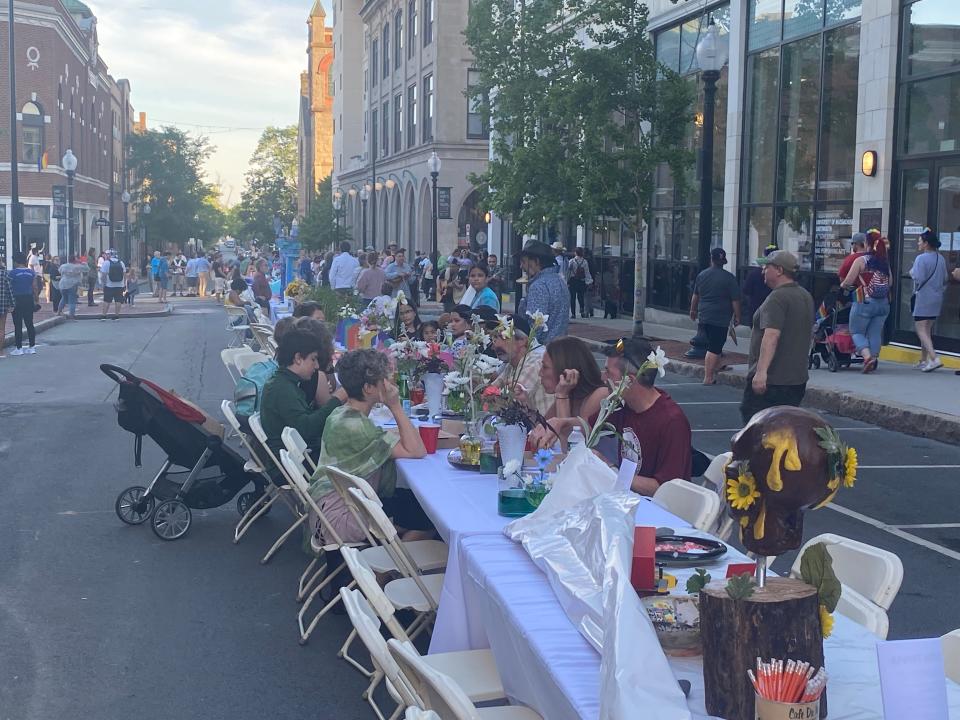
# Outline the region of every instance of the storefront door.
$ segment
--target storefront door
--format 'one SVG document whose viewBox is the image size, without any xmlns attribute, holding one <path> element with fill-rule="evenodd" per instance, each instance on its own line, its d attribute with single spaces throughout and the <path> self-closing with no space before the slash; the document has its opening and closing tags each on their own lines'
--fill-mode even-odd
<svg viewBox="0 0 960 720">
<path fill-rule="evenodd" d="M 909 306 L 913 286 L 909 272 L 917 253 L 917 239 L 926 225 L 938 233 L 941 243 L 941 254 L 950 270 L 960 265 L 960 158 L 954 157 L 948 159 L 901 162 L 899 180 L 899 202 L 890 232 L 898 260 L 897 269 L 900 278 L 893 340 L 915 345 L 917 341 Z M 934 329 L 934 338 L 937 349 L 952 352 L 960 352 L 960 286 L 952 283 L 947 289 L 943 309 Z"/>
</svg>

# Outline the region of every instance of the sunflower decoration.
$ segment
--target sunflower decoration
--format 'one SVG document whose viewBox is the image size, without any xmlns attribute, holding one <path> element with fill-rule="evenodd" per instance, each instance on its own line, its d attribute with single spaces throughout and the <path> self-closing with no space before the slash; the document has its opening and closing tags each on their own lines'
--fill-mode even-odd
<svg viewBox="0 0 960 720">
<path fill-rule="evenodd" d="M 300 298 L 306 294 L 306 292 L 310 290 L 310 285 L 298 278 L 289 282 L 285 289 L 285 295 L 294 298 Z"/>
<path fill-rule="evenodd" d="M 858 455 L 855 448 L 847 448 L 844 460 L 844 476 L 843 481 L 844 487 L 851 488 L 854 486 L 856 479 L 856 474 L 858 467 Z"/>
<path fill-rule="evenodd" d="M 752 506 L 760 496 L 755 479 L 746 463 L 742 463 L 737 478 L 727 479 L 726 486 L 727 499 L 732 508 L 736 510 L 746 510 Z"/>
<path fill-rule="evenodd" d="M 829 637 L 832 633 L 835 621 L 833 615 L 828 611 L 826 606 L 820 603 L 819 608 L 819 614 L 822 636 L 825 639 Z"/>
<path fill-rule="evenodd" d="M 819 445 L 827 454 L 829 479 L 827 484 L 829 489 L 835 493 L 842 483 L 844 487 L 851 488 L 855 485 L 858 462 L 858 458 L 856 450 L 847 446 L 840 438 L 836 430 L 830 427 L 819 427 L 814 429 L 820 439 Z"/>
</svg>

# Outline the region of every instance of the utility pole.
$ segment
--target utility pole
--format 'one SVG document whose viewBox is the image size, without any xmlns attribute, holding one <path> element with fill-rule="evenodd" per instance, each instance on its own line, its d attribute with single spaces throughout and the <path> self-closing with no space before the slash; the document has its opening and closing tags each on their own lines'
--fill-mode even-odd
<svg viewBox="0 0 960 720">
<path fill-rule="evenodd" d="M 10 139 L 11 195 L 11 249 L 22 252 L 20 228 L 21 219 L 18 180 L 18 163 L 19 163 L 16 120 L 17 112 L 15 58 L 14 31 L 14 7 L 13 0 L 8 0 L 8 66 L 10 93 Z"/>
</svg>

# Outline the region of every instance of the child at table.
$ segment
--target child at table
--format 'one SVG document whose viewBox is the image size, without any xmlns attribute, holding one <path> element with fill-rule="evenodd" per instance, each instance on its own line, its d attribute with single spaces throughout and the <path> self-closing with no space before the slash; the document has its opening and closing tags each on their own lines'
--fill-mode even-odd
<svg viewBox="0 0 960 720">
<path fill-rule="evenodd" d="M 439 342 L 440 332 L 440 326 L 438 322 L 434 321 L 427 321 L 420 324 L 419 331 L 418 330 L 419 339 L 428 343 L 435 343 Z"/>
</svg>

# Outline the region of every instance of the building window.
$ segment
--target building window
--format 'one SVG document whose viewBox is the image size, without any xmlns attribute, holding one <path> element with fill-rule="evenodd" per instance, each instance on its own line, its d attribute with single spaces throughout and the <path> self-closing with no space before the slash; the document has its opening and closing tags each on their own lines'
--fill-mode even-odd
<svg viewBox="0 0 960 720">
<path fill-rule="evenodd" d="M 422 124 L 422 136 L 423 142 L 428 142 L 434 140 L 434 130 L 433 126 L 434 110 L 434 79 L 432 74 L 424 77 L 423 82 L 423 101 Z"/>
<path fill-rule="evenodd" d="M 407 90 L 407 147 L 413 147 L 417 142 L 417 122 L 418 112 L 417 89 L 417 85 L 410 85 Z"/>
<path fill-rule="evenodd" d="M 402 14 L 402 10 L 398 9 L 394 18 L 394 33 L 395 37 L 394 42 L 395 68 L 398 69 L 402 66 L 404 36 Z"/>
<path fill-rule="evenodd" d="M 38 104 L 28 101 L 21 110 L 22 156 L 22 162 L 39 166 L 44 150 L 44 124 L 42 110 Z"/>
<path fill-rule="evenodd" d="M 431 44 L 433 40 L 433 34 L 435 6 L 435 0 L 424 0 L 423 13 L 424 22 L 423 33 L 423 43 L 425 47 Z"/>
<path fill-rule="evenodd" d="M 372 154 L 374 159 L 379 158 L 379 151 L 377 146 L 378 142 L 378 110 L 373 108 L 371 116 L 371 130 Z"/>
<path fill-rule="evenodd" d="M 415 52 L 418 29 L 418 17 L 417 6 L 418 0 L 409 0 L 407 11 L 407 41 L 408 57 L 412 58 Z"/>
<path fill-rule="evenodd" d="M 750 6 L 745 84 L 744 152 L 742 162 L 743 193 L 741 197 L 739 255 L 744 265 L 762 254 L 764 246 L 773 243 L 800 256 L 802 270 L 811 271 L 807 282 L 817 298 L 825 292 L 828 274 L 834 277 L 846 253 L 846 242 L 853 233 L 853 184 L 856 165 L 856 130 L 860 43 L 860 0 L 838 0 L 824 4 L 787 0 L 751 0 Z"/>
<path fill-rule="evenodd" d="M 371 85 L 375 87 L 378 83 L 379 53 L 379 41 L 373 38 L 372 45 L 370 66 L 371 80 Z"/>
<path fill-rule="evenodd" d="M 403 103 L 404 99 L 402 94 L 397 94 L 394 99 L 394 136 L 393 143 L 395 152 L 400 152 L 403 147 L 402 139 L 403 127 Z"/>
<path fill-rule="evenodd" d="M 470 69 L 467 75 L 467 87 L 468 91 L 467 104 L 467 137 L 484 139 L 489 137 L 489 129 L 480 110 L 481 103 L 473 96 L 473 89 L 480 83 L 480 76 L 479 71 Z"/>
<path fill-rule="evenodd" d="M 381 130 L 382 140 L 382 156 L 385 157 L 389 155 L 390 127 L 390 109 L 389 101 L 385 101 L 382 107 L 382 126 Z"/>
<path fill-rule="evenodd" d="M 382 62 L 382 69 L 383 77 L 387 78 L 390 73 L 391 64 L 390 45 L 390 26 L 388 22 L 382 29 L 382 51 L 383 55 Z"/>
<path fill-rule="evenodd" d="M 331 64 L 327 71 L 327 96 L 331 99 L 335 97 L 336 85 L 333 65 Z"/>
</svg>

